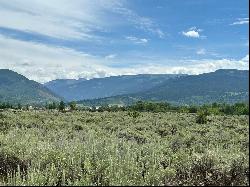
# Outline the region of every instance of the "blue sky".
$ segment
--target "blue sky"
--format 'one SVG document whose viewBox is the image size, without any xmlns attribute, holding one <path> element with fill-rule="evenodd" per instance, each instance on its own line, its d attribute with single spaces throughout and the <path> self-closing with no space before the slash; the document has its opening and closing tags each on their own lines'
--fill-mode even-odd
<svg viewBox="0 0 250 187">
<path fill-rule="evenodd" d="M 223 68 L 249 69 L 248 51 L 249 47 L 249 13 L 247 0 L 135 0 L 45 0 L 41 1 L 23 0 L 0 0 L 0 68 L 7 68 L 18 72 L 36 81 L 43 82 L 59 78 L 88 78 L 127 74 L 156 73 L 181 73 L 196 74 L 213 71 Z"/>
</svg>

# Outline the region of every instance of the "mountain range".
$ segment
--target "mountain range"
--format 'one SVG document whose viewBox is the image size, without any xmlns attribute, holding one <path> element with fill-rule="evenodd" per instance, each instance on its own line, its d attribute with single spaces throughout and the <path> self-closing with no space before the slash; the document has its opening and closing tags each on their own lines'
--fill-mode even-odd
<svg viewBox="0 0 250 187">
<path fill-rule="evenodd" d="M 183 76 L 173 79 L 166 80 L 163 84 L 157 86 L 146 91 L 131 94 L 127 94 L 116 96 L 92 100 L 87 100 L 79 101 L 79 103 L 87 105 L 98 105 L 113 104 L 128 105 L 140 100 L 148 101 L 167 102 L 178 105 L 188 104 L 189 105 L 196 104 L 194 105 L 206 104 L 216 102 L 222 103 L 249 102 L 249 70 L 222 69 L 214 72 L 197 75 L 193 75 Z"/>
<path fill-rule="evenodd" d="M 59 102 L 60 100 L 69 101 L 75 100 L 80 104 L 92 106 L 93 105 L 115 104 L 128 105 L 140 100 L 160 102 L 168 102 L 178 105 L 189 104 L 187 105 L 198 104 L 202 104 L 216 102 L 224 102 L 228 103 L 243 102 L 248 102 L 249 92 L 249 70 L 223 69 L 213 72 L 196 75 L 164 74 L 152 74 L 130 75 L 115 76 L 103 78 L 96 78 L 88 80 L 84 79 L 59 79 L 48 82 L 43 85 L 34 81 L 28 79 L 24 76 L 10 70 L 2 69 L 0 72 L 0 103 L 5 102 L 27 104 L 43 104 L 54 101 Z"/>
<path fill-rule="evenodd" d="M 165 82 L 166 80 L 186 75 L 176 74 L 142 74 L 140 75 L 130 75 L 114 76 L 102 78 L 96 78 L 88 80 L 83 79 L 75 80 L 70 79 L 58 80 L 51 81 L 43 84 L 53 92 L 69 101 L 76 100 L 95 99 L 113 96 L 140 92 L 148 90 Z"/>
</svg>

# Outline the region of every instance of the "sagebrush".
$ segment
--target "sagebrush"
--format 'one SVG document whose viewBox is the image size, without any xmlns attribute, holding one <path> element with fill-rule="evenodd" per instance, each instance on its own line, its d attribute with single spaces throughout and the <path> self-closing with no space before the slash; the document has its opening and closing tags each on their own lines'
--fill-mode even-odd
<svg viewBox="0 0 250 187">
<path fill-rule="evenodd" d="M 161 113 L 140 112 L 136 116 L 128 112 L 82 112 L 78 111 L 63 113 L 55 111 L 4 111 L 0 113 L 0 185 L 7 185 L 248 185 L 249 161 L 249 116 L 207 116 L 208 120 L 206 124 L 196 124 L 196 114 L 176 113 L 167 112 Z"/>
</svg>

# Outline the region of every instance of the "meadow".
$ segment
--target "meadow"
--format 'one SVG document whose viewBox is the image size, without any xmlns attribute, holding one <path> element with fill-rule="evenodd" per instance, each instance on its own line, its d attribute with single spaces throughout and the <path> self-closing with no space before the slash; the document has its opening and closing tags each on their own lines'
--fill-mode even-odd
<svg viewBox="0 0 250 187">
<path fill-rule="evenodd" d="M 172 112 L 139 112 L 135 115 L 128 111 L 107 112 L 109 111 L 97 112 L 82 111 L 62 112 L 50 110 L 38 111 L 4 110 L 0 111 L 0 185 L 133 185 L 249 185 L 249 115 L 209 115 L 206 124 L 195 123 L 197 114 Z"/>
</svg>

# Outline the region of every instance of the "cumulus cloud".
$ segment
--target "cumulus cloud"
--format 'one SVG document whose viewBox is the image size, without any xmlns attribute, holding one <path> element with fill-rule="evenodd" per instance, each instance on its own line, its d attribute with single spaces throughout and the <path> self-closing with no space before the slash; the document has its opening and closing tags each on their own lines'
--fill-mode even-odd
<svg viewBox="0 0 250 187">
<path fill-rule="evenodd" d="M 0 35 L 0 69 L 11 69 L 31 79 L 42 83 L 56 79 L 69 78 L 73 79 L 84 78 L 90 79 L 118 75 L 129 75 L 146 73 L 148 74 L 173 73 L 197 74 L 214 71 L 218 69 L 249 69 L 249 55 L 247 55 L 243 58 L 239 60 L 231 59 L 226 59 L 216 60 L 210 59 L 187 61 L 187 63 L 183 65 L 168 65 L 156 63 L 135 65 L 130 67 L 122 67 L 116 68 L 103 65 L 103 58 L 65 48 L 61 48 L 50 46 L 48 46 L 36 43 L 21 41 L 5 37 Z M 163 62 L 166 59 L 162 59 Z M 180 64 L 179 62 L 175 64 Z"/>
<path fill-rule="evenodd" d="M 146 44 L 148 41 L 148 39 L 142 38 L 138 38 L 134 36 L 127 36 L 126 39 L 131 41 L 136 44 Z"/>
<path fill-rule="evenodd" d="M 201 32 L 203 31 L 200 29 L 195 28 L 197 27 L 192 27 L 187 30 L 189 31 L 182 31 L 182 35 L 187 36 L 185 37 L 196 38 L 203 38 L 206 36 L 201 36 L 200 33 Z"/>
<path fill-rule="evenodd" d="M 195 38 L 199 38 L 200 37 L 199 32 L 192 30 L 191 31 L 183 32 L 185 31 L 182 32 L 184 36 Z"/>
<path fill-rule="evenodd" d="M 249 24 L 249 18 L 238 18 L 237 21 L 236 21 L 229 25 L 238 25 Z"/>
</svg>

